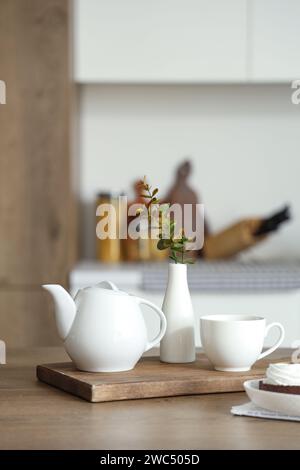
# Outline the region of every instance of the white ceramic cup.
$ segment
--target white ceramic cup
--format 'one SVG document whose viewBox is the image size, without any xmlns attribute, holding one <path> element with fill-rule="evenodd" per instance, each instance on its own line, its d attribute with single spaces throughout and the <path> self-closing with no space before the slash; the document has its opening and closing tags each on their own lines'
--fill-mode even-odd
<svg viewBox="0 0 300 470">
<path fill-rule="evenodd" d="M 256 316 L 238 315 L 211 315 L 200 318 L 200 331 L 202 346 L 206 355 L 213 365 L 216 370 L 236 372 L 250 370 L 251 366 L 258 360 L 270 354 L 278 348 L 284 339 L 284 327 L 279 323 L 272 323 L 267 326 L 265 318 Z M 274 345 L 262 353 L 264 339 L 272 327 L 277 327 L 280 332 L 280 337 Z"/>
</svg>

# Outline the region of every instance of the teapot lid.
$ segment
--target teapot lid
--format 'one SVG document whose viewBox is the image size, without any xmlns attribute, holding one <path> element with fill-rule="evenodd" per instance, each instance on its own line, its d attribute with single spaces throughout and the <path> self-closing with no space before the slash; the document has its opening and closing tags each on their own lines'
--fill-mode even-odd
<svg viewBox="0 0 300 470">
<path fill-rule="evenodd" d="M 119 289 L 118 288 L 113 282 L 109 281 L 104 281 L 92 286 L 84 288 L 84 290 L 95 289 L 99 289 L 104 290 L 108 293 L 114 294 L 117 295 L 129 295 L 128 293 Z"/>
</svg>

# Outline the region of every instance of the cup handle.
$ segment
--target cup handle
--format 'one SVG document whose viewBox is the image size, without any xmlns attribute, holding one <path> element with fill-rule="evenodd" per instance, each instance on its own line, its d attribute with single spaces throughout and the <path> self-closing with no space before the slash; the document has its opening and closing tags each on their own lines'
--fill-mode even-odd
<svg viewBox="0 0 300 470">
<path fill-rule="evenodd" d="M 147 342 L 146 346 L 145 351 L 147 351 L 153 347 L 158 343 L 160 342 L 164 335 L 166 331 L 167 323 L 166 317 L 165 316 L 161 309 L 159 309 L 156 305 L 149 301 L 142 298 L 136 297 L 137 300 L 139 304 L 143 304 L 148 306 L 154 310 L 156 314 L 160 317 L 160 330 L 158 334 L 152 341 L 148 342 Z"/>
<path fill-rule="evenodd" d="M 280 345 L 283 341 L 285 336 L 285 332 L 283 327 L 280 323 L 276 322 L 267 325 L 265 332 L 265 337 L 266 337 L 272 327 L 277 327 L 280 331 L 280 336 L 276 343 L 271 347 L 259 355 L 258 360 L 263 358 L 275 351 Z"/>
</svg>

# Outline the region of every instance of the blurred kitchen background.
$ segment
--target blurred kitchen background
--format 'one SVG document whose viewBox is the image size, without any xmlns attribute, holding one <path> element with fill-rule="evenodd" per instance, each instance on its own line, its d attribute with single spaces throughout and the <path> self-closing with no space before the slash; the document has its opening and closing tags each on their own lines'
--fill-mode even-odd
<svg viewBox="0 0 300 470">
<path fill-rule="evenodd" d="M 144 175 L 165 195 L 173 184 L 177 167 L 188 158 L 192 167 L 188 183 L 204 204 L 206 217 L 211 233 L 217 233 L 237 221 L 250 217 L 264 218 L 289 203 L 293 219 L 266 239 L 232 259 L 209 261 L 199 258 L 195 266 L 189 266 L 190 281 L 196 317 L 212 313 L 242 313 L 261 314 L 271 321 L 280 320 L 287 330 L 286 345 L 290 346 L 296 331 L 300 339 L 300 206 L 299 189 L 300 161 L 300 106 L 292 103 L 292 81 L 300 78 L 300 1 L 294 0 L 124 0 L 0 0 L 0 79 L 6 82 L 6 105 L 0 105 L 0 335 L 10 346 L 58 344 L 50 299 L 39 287 L 43 283 L 61 283 L 75 293 L 78 288 L 108 278 L 123 288 L 161 304 L 165 287 L 166 260 L 144 259 L 139 262 L 125 262 L 122 249 L 118 263 L 101 262 L 101 249 L 97 252 L 95 231 L 97 194 L 124 194 L 134 201 L 133 184 Z M 145 313 L 152 335 L 158 326 Z"/>
</svg>

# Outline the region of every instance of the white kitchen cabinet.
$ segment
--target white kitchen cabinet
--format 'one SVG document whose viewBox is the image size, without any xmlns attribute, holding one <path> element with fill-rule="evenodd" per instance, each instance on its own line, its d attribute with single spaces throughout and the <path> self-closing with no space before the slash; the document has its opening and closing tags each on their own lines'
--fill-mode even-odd
<svg viewBox="0 0 300 470">
<path fill-rule="evenodd" d="M 82 83 L 174 83 L 237 82 L 246 81 L 247 0 L 75 0 L 74 7 L 75 20 L 74 31 L 74 73 L 76 81 Z"/>
<path fill-rule="evenodd" d="M 300 0 L 249 0 L 249 45 L 250 61 L 249 68 L 250 80 L 257 82 L 286 82 L 300 77 Z"/>
<path fill-rule="evenodd" d="M 267 323 L 276 322 L 282 323 L 285 329 L 285 338 L 282 347 L 291 347 L 293 342 L 300 339 L 300 290 L 283 289 L 267 291 L 254 290 L 244 291 L 240 290 L 234 291 L 210 291 L 192 290 L 191 293 L 195 316 L 196 334 L 196 344 L 200 347 L 200 316 L 217 314 L 256 315 L 266 317 Z M 94 285 L 104 280 L 110 280 L 123 290 L 147 299 L 161 307 L 163 299 L 165 286 L 159 291 L 146 290 L 143 286 L 143 278 L 142 269 L 139 264 L 127 263 L 116 265 L 103 264 L 95 261 L 84 261 L 77 264 L 70 273 L 69 281 L 71 294 L 75 295 L 78 290 L 89 285 Z M 159 322 L 157 316 L 149 309 L 144 309 L 146 323 L 148 327 L 149 339 L 154 337 L 159 332 Z M 265 346 L 269 346 L 275 343 L 277 338 L 277 331 L 269 333 L 265 341 Z"/>
</svg>

